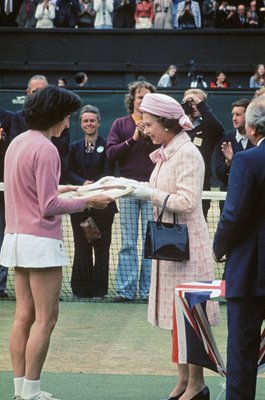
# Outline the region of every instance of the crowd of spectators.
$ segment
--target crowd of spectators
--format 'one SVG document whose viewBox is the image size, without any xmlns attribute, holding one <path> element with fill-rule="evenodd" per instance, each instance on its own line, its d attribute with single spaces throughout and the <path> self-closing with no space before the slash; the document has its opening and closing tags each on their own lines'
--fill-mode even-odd
<svg viewBox="0 0 265 400">
<path fill-rule="evenodd" d="M 256 29 L 265 27 L 265 0 L 190 0 L 15 0 L 0 0 L 0 26 L 28 28 L 81 28 L 110 29 L 115 28 L 120 29 L 124 28 L 147 29 L 171 29 L 210 28 Z"/>
</svg>

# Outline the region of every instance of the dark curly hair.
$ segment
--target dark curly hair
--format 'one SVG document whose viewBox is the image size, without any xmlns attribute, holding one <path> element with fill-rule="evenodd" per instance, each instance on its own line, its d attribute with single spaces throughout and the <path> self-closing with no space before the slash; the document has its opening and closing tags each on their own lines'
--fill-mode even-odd
<svg viewBox="0 0 265 400">
<path fill-rule="evenodd" d="M 72 92 L 54 85 L 49 85 L 45 88 L 37 91 L 31 95 L 27 96 L 24 105 L 24 112 L 27 124 L 29 128 L 39 130 L 46 130 L 52 127 L 59 122 L 63 120 L 66 116 L 79 109 L 81 105 L 81 98 Z"/>
<path fill-rule="evenodd" d="M 144 81 L 140 80 L 142 81 L 137 81 L 133 82 L 128 85 L 129 93 L 125 95 L 125 99 L 124 102 L 128 112 L 131 114 L 133 113 L 134 109 L 134 103 L 136 91 L 138 91 L 142 89 L 147 89 L 151 92 L 149 93 L 154 93 L 156 89 L 153 85 L 148 82 Z"/>
</svg>

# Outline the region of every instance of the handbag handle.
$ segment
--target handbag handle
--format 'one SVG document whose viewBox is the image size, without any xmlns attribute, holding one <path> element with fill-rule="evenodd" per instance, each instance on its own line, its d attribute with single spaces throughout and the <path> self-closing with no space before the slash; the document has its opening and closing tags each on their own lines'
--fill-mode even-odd
<svg viewBox="0 0 265 400">
<path fill-rule="evenodd" d="M 170 195 L 171 194 L 168 194 L 165 199 L 160 213 L 157 220 L 158 223 L 161 223 L 162 221 L 163 214 L 166 206 L 166 204 Z M 176 224 L 176 220 L 178 225 L 178 220 L 175 213 L 173 213 L 173 223 Z"/>
</svg>

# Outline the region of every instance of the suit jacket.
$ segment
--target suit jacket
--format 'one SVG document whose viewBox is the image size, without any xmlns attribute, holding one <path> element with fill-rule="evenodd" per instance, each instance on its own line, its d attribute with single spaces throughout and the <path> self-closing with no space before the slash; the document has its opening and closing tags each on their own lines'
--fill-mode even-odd
<svg viewBox="0 0 265 400">
<path fill-rule="evenodd" d="M 236 297 L 265 296 L 265 182 L 265 141 L 262 141 L 260 146 L 235 154 L 230 172 L 228 186 L 228 192 L 223 211 L 215 234 L 213 248 L 215 254 L 218 260 L 225 255 L 227 256 L 225 272 L 226 288 L 226 298 Z"/>
<path fill-rule="evenodd" d="M 199 118 L 195 121 L 193 129 L 187 132 L 189 135 L 192 141 L 200 151 L 204 160 L 205 166 L 204 190 L 210 190 L 210 180 L 212 176 L 212 168 L 211 170 L 212 157 L 217 142 L 219 141 L 223 134 L 224 129 L 222 124 L 217 118 L 212 111 L 206 102 L 202 101 L 197 106 L 198 109 L 201 115 L 201 118 Z"/>
<path fill-rule="evenodd" d="M 225 157 L 221 149 L 221 144 L 224 142 L 229 143 L 227 142 L 231 142 L 232 147 L 234 154 L 238 152 L 243 151 L 244 149 L 241 142 L 238 143 L 236 139 L 236 129 L 234 129 L 223 135 L 223 136 L 219 142 L 216 149 L 215 158 L 215 163 L 216 167 L 215 171 L 217 178 L 221 181 L 220 190 L 222 191 L 226 191 L 227 189 L 228 179 L 230 170 L 230 166 L 227 166 L 225 162 Z M 253 147 L 253 146 L 250 141 L 248 141 L 246 149 Z"/>
<path fill-rule="evenodd" d="M 96 181 L 105 176 L 114 175 L 114 170 L 113 166 L 108 160 L 106 154 L 106 140 L 98 135 L 96 142 L 94 151 L 88 156 L 90 157 L 89 161 L 86 161 L 85 144 L 85 139 L 83 139 L 73 142 L 70 147 L 70 153 L 67 168 L 66 174 L 66 178 L 67 182 L 76 185 L 83 185 L 86 180 Z M 112 203 L 106 208 L 107 212 L 117 212 L 116 203 Z M 100 210 L 101 214 L 105 210 Z"/>
</svg>

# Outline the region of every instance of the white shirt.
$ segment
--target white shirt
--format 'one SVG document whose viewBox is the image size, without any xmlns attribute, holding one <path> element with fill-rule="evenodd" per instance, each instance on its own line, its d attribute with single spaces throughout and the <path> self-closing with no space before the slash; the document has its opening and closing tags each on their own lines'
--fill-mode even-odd
<svg viewBox="0 0 265 400">
<path fill-rule="evenodd" d="M 246 148 L 248 143 L 248 139 L 246 135 L 241 135 L 237 129 L 236 132 L 236 137 L 235 137 L 237 142 L 240 143 L 241 140 L 242 146 L 245 150 Z"/>
</svg>

